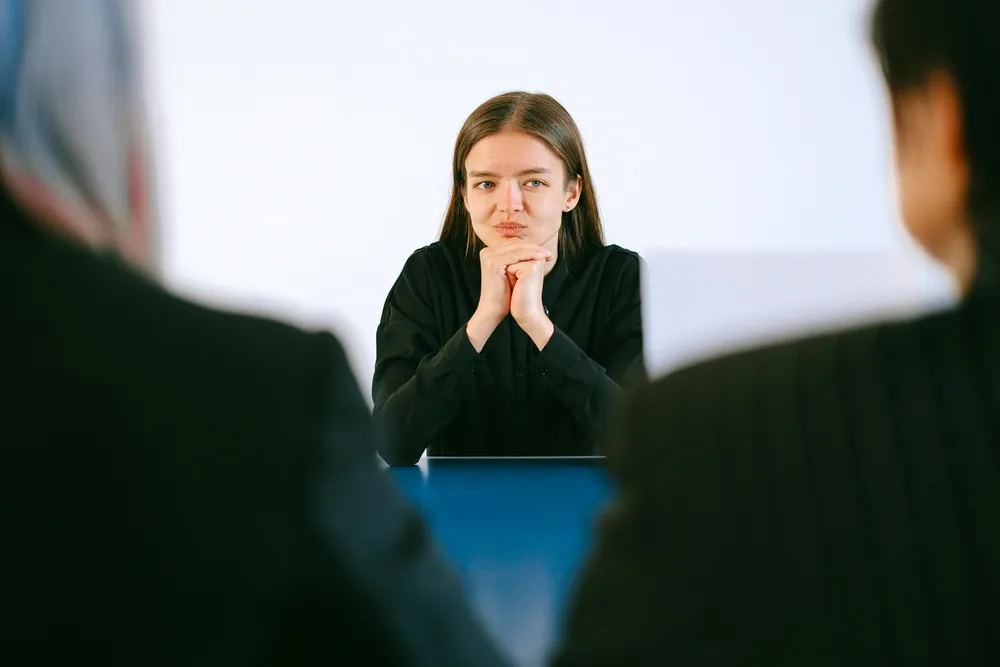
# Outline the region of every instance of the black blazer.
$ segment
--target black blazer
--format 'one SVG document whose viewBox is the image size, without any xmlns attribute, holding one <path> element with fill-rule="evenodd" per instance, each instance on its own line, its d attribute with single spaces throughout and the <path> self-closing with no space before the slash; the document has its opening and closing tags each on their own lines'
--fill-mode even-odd
<svg viewBox="0 0 1000 667">
<path fill-rule="evenodd" d="M 311 335 L 273 321 L 212 311 L 174 297 L 116 262 L 40 235 L 8 208 L 0 222 L 0 303 L 2 307 L 0 462 L 0 661 L 10 664 L 194 665 L 326 665 L 346 662 L 369 665 L 497 665 L 504 664 L 465 604 L 457 580 L 432 544 L 426 528 L 377 464 L 368 411 L 338 341 L 328 334 Z"/>
<path fill-rule="evenodd" d="M 608 459 L 619 489 L 578 585 L 560 647 L 552 663 L 558 667 L 612 665 L 1000 665 L 1000 283 L 987 259 L 978 285 L 960 307 L 901 323 L 887 323 L 736 354 L 677 372 L 630 397 L 615 426 Z"/>
</svg>

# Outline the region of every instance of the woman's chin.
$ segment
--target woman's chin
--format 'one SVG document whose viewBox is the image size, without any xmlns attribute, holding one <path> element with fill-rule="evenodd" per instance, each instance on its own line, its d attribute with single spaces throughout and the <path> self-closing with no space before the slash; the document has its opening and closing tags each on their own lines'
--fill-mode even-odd
<svg viewBox="0 0 1000 667">
<path fill-rule="evenodd" d="M 479 237 L 486 246 L 493 247 L 499 246 L 517 239 L 528 240 L 524 234 L 511 235 L 496 233 L 495 232 L 488 235 L 480 235 Z"/>
</svg>

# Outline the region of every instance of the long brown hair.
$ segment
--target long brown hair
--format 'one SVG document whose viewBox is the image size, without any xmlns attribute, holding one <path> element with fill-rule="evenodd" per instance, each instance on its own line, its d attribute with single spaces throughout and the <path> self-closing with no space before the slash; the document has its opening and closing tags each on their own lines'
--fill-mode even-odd
<svg viewBox="0 0 1000 667">
<path fill-rule="evenodd" d="M 581 179 L 581 192 L 577 205 L 569 212 L 564 212 L 559 235 L 559 255 L 569 257 L 585 250 L 604 246 L 605 242 L 596 194 L 590 173 L 580 132 L 567 110 L 550 95 L 517 91 L 502 94 L 485 101 L 467 118 L 456 140 L 453 158 L 453 179 L 452 192 L 439 239 L 464 245 L 469 256 L 479 253 L 484 246 L 474 231 L 464 201 L 466 182 L 465 161 L 473 146 L 485 137 L 504 131 L 520 131 L 541 140 L 563 161 L 568 184 L 575 175 Z"/>
</svg>

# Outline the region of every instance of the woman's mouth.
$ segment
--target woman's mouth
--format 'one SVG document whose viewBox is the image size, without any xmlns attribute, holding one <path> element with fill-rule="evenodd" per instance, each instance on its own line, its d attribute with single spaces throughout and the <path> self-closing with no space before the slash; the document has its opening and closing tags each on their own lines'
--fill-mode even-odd
<svg viewBox="0 0 1000 667">
<path fill-rule="evenodd" d="M 515 222 L 503 222 L 496 225 L 495 228 L 500 235 L 508 238 L 513 237 L 520 236 L 525 228 L 525 226 Z"/>
</svg>

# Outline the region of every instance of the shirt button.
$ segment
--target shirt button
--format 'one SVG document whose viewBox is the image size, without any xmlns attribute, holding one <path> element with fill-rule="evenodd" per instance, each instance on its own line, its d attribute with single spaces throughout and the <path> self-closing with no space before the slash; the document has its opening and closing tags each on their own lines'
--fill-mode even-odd
<svg viewBox="0 0 1000 667">
<path fill-rule="evenodd" d="M 519 371 L 515 373 L 516 377 L 520 378 L 523 377 L 523 373 Z"/>
<path fill-rule="evenodd" d="M 473 367 L 470 367 L 470 373 L 474 373 L 475 369 L 474 365 Z"/>
<path fill-rule="evenodd" d="M 543 368 L 541 371 L 541 375 L 545 376 L 546 374 L 547 376 L 547 369 Z"/>
</svg>

